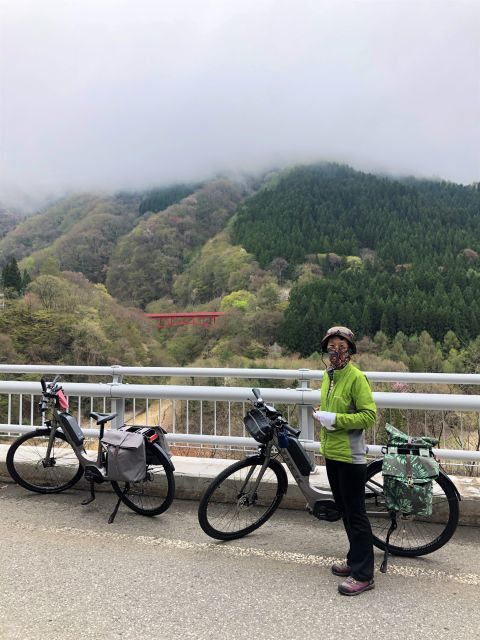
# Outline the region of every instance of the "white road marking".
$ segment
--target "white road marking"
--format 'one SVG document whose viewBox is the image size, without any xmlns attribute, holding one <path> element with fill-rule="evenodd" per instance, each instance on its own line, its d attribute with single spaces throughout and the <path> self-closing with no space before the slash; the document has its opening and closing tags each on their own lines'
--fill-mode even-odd
<svg viewBox="0 0 480 640">
<path fill-rule="evenodd" d="M 39 527 L 22 523 L 15 523 L 16 527 L 23 530 L 36 531 L 41 531 L 47 534 L 60 534 L 74 537 L 106 539 L 127 541 L 145 545 L 156 545 L 174 549 L 196 552 L 201 551 L 211 552 L 234 557 L 259 557 L 275 561 L 294 564 L 324 567 L 330 567 L 332 563 L 338 562 L 339 558 L 285 551 L 268 550 L 251 547 L 240 547 L 229 544 L 209 542 L 205 543 L 151 536 L 134 536 L 113 532 L 101 532 L 70 527 Z M 460 573 L 456 574 L 430 569 L 402 566 L 397 564 L 399 559 L 395 559 L 394 564 L 389 565 L 388 573 L 408 578 L 428 578 L 436 580 L 446 580 L 471 585 L 480 585 L 480 575 L 472 573 Z"/>
</svg>

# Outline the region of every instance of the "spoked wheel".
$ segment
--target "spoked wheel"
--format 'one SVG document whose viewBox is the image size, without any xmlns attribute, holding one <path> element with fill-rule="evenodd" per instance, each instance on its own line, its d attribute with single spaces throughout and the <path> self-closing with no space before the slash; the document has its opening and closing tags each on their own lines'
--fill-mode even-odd
<svg viewBox="0 0 480 640">
<path fill-rule="evenodd" d="M 211 537 L 221 540 L 231 540 L 247 535 L 265 523 L 273 514 L 278 507 L 287 489 L 287 478 L 283 467 L 276 460 L 271 460 L 257 484 L 264 460 L 260 455 L 236 463 L 230 466 L 217 476 L 208 487 L 199 504 L 198 516 L 200 525 L 205 533 Z"/>
<path fill-rule="evenodd" d="M 47 448 L 51 433 L 50 429 L 39 429 L 35 431 L 27 433 L 13 442 L 8 451 L 6 458 L 7 469 L 13 480 L 26 489 L 32 491 L 44 494 L 61 492 L 75 485 L 82 476 L 83 470 L 75 453 L 63 434 L 57 431 L 54 436 L 50 454 L 47 458 Z"/>
<path fill-rule="evenodd" d="M 175 493 L 175 485 L 174 472 L 167 459 L 155 451 L 155 449 L 147 446 L 147 462 L 146 479 L 140 482 L 120 483 L 112 481 L 112 486 L 116 493 L 129 508 L 138 513 L 145 516 L 156 516 L 167 510 L 173 501 Z"/>
<path fill-rule="evenodd" d="M 454 533 L 458 523 L 459 513 L 459 502 L 454 486 L 442 472 L 433 483 L 433 500 L 431 516 L 420 516 L 397 513 L 397 529 L 391 534 L 388 547 L 390 553 L 400 556 L 415 556 L 424 555 L 437 550 L 447 543 Z M 385 549 L 387 533 L 392 522 L 386 504 L 383 492 L 382 460 L 377 460 L 367 466 L 366 497 L 366 507 L 373 533 L 374 545 L 383 550 Z"/>
</svg>

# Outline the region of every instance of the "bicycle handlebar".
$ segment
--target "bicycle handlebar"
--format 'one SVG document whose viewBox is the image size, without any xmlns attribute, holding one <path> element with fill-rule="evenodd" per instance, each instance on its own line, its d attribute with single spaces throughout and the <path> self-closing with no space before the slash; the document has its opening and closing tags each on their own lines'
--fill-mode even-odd
<svg viewBox="0 0 480 640">
<path fill-rule="evenodd" d="M 262 398 L 260 390 L 257 388 L 253 388 L 252 392 L 256 399 L 254 405 L 265 411 L 266 417 L 272 421 L 271 426 L 279 430 L 282 429 L 286 429 L 289 433 L 295 437 L 298 437 L 301 432 L 301 430 L 290 426 L 285 418 L 272 406 L 267 405 Z"/>
<path fill-rule="evenodd" d="M 292 427 L 287 423 L 286 422 L 283 426 L 293 435 L 296 437 L 298 436 L 301 431 L 300 429 L 295 429 L 297 428 Z"/>
<path fill-rule="evenodd" d="M 39 408 L 41 414 L 45 413 L 48 407 L 49 400 L 57 397 L 57 393 L 59 389 L 56 385 L 59 379 L 60 379 L 60 375 L 56 375 L 51 383 L 47 384 L 46 380 L 42 377 L 40 381 L 42 389 L 42 394 L 43 394 L 41 402 L 39 404 Z"/>
</svg>

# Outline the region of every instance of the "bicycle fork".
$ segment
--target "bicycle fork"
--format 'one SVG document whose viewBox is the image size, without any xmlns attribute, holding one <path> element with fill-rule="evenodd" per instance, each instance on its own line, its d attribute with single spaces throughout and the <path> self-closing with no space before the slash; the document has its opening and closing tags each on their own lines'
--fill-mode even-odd
<svg viewBox="0 0 480 640">
<path fill-rule="evenodd" d="M 256 467 L 252 466 L 249 470 L 245 479 L 237 495 L 237 506 L 242 507 L 250 507 L 255 503 L 257 496 L 257 490 L 262 480 L 264 474 L 270 462 L 271 456 L 271 450 L 272 444 L 268 443 L 262 466 L 252 487 L 251 486 L 247 492 L 245 489 L 248 485 Z"/>
<path fill-rule="evenodd" d="M 54 449 L 54 444 L 56 428 L 53 427 L 51 420 L 46 420 L 45 425 L 50 431 L 47 447 L 45 454 L 45 456 L 42 460 L 42 464 L 44 468 L 51 467 L 55 466 L 55 460 L 54 455 L 51 454 Z"/>
</svg>

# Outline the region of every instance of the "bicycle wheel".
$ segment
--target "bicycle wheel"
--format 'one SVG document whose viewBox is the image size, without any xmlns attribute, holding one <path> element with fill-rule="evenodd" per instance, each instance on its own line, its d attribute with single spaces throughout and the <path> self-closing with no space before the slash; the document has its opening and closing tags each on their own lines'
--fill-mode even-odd
<svg viewBox="0 0 480 640">
<path fill-rule="evenodd" d="M 238 462 L 230 466 L 217 476 L 209 486 L 200 501 L 198 512 L 199 523 L 204 532 L 211 537 L 220 540 L 230 540 L 239 538 L 248 534 L 260 527 L 270 518 L 278 507 L 287 489 L 287 478 L 283 467 L 276 461 L 270 461 L 258 485 L 256 485 L 264 460 L 261 456 L 255 456 Z"/>
<path fill-rule="evenodd" d="M 157 451 L 155 447 L 147 446 L 147 468 L 146 479 L 140 482 L 120 483 L 112 481 L 112 486 L 115 492 L 128 507 L 137 513 L 146 516 L 156 516 L 167 510 L 172 503 L 175 493 L 175 482 L 173 469 L 166 455 Z"/>
<path fill-rule="evenodd" d="M 433 484 L 433 500 L 431 516 L 420 516 L 397 513 L 397 529 L 391 534 L 389 542 L 389 552 L 395 555 L 412 557 L 427 554 L 437 550 L 447 543 L 453 535 L 458 524 L 459 512 L 459 500 L 455 489 L 448 477 L 441 473 Z M 382 460 L 377 460 L 368 465 L 367 470 L 366 493 L 366 504 L 367 512 L 372 528 L 374 545 L 384 551 L 386 544 L 386 538 L 391 522 L 390 516 L 385 504 L 383 492 Z"/>
<path fill-rule="evenodd" d="M 51 493 L 58 493 L 71 487 L 79 481 L 83 474 L 83 470 L 73 449 L 63 434 L 57 431 L 54 436 L 50 457 L 46 458 L 47 447 L 51 433 L 51 429 L 40 429 L 22 435 L 10 446 L 6 458 L 7 469 L 13 480 L 26 489 L 32 491 L 44 494 Z"/>
</svg>

